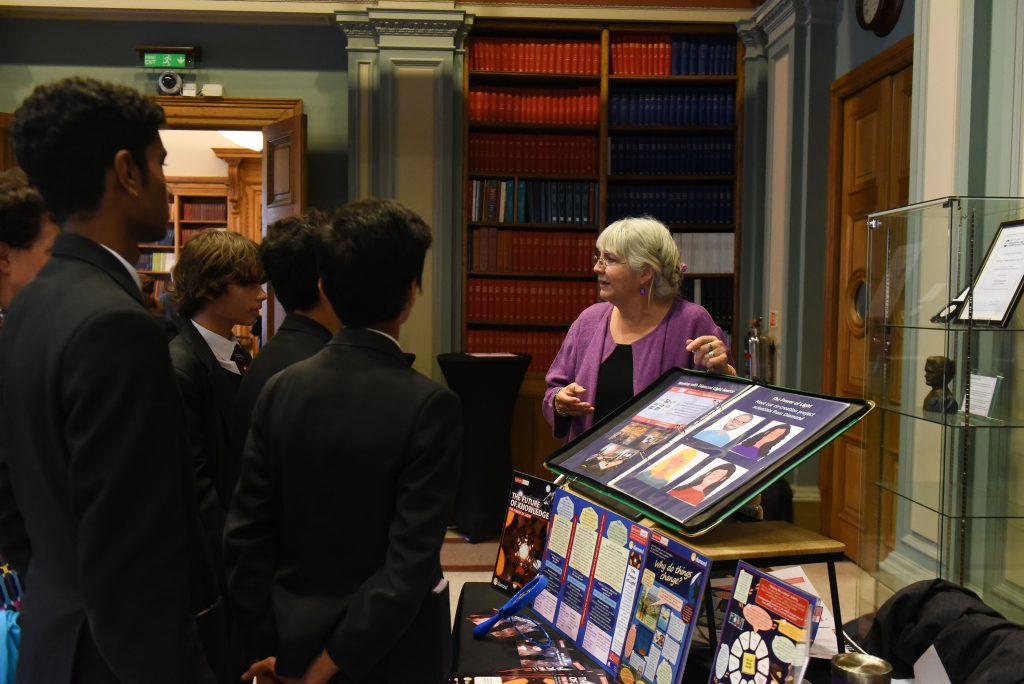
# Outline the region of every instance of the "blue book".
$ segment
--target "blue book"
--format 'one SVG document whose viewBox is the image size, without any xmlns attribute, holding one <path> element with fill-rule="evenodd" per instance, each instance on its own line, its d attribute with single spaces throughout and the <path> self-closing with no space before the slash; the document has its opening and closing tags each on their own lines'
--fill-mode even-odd
<svg viewBox="0 0 1024 684">
<path fill-rule="evenodd" d="M 517 206 L 517 222 L 522 223 L 527 222 L 526 215 L 526 182 L 521 180 L 518 183 L 516 202 Z"/>
</svg>

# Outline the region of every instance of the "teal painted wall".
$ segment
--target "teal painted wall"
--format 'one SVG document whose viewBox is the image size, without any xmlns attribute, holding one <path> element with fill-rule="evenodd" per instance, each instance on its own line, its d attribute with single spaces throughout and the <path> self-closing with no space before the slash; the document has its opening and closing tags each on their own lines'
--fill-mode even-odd
<svg viewBox="0 0 1024 684">
<path fill-rule="evenodd" d="M 36 85 L 71 75 L 89 76 L 136 87 L 143 92 L 156 94 L 155 74 L 139 68 L 135 44 L 194 45 L 202 47 L 202 57 L 195 74 L 197 83 L 222 83 L 226 97 L 301 98 L 307 115 L 308 205 L 331 209 L 347 200 L 347 60 L 344 34 L 336 25 L 294 25 L 272 26 L 251 24 L 19 20 L 1 19 L 0 24 L 0 111 L 11 112 Z"/>
<path fill-rule="evenodd" d="M 837 78 L 849 72 L 913 33 L 914 27 L 915 0 L 904 0 L 901 14 L 897 24 L 889 35 L 880 38 L 870 31 L 863 30 L 857 22 L 855 11 L 856 0 L 839 0 L 839 19 L 837 27 L 835 63 L 835 73 Z"/>
</svg>

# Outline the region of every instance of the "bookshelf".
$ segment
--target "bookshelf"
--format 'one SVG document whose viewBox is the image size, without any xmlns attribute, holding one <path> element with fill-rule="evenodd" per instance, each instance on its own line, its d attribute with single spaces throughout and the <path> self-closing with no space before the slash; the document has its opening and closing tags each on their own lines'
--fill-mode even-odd
<svg viewBox="0 0 1024 684">
<path fill-rule="evenodd" d="M 540 458 L 555 446 L 538 411 L 544 376 L 574 318 L 598 298 L 590 258 L 599 228 L 624 216 L 650 214 L 669 225 L 689 267 L 683 291 L 686 297 L 703 305 L 733 340 L 737 340 L 736 266 L 738 262 L 741 106 L 741 46 L 732 26 L 682 24 L 663 26 L 481 21 L 468 40 L 464 87 L 466 98 L 462 348 L 468 352 L 522 352 L 533 356 L 517 412 L 533 412 L 533 419 L 516 417 L 514 427 L 530 445 L 513 447 L 515 466 L 528 472 L 543 473 Z M 517 448 L 534 456 L 516 459 Z"/>
<path fill-rule="evenodd" d="M 734 32 L 708 26 L 685 26 L 672 31 L 611 30 L 607 104 L 608 146 L 606 222 L 647 211 L 668 225 L 689 268 L 683 286 L 683 296 L 704 306 L 733 341 L 737 339 L 736 267 L 738 259 L 740 168 L 741 77 L 737 65 L 741 63 L 740 46 Z"/>
<path fill-rule="evenodd" d="M 203 178 L 168 178 L 169 220 L 167 233 L 164 239 L 155 243 L 139 243 L 140 256 L 135 268 L 141 273 L 157 279 L 158 287 L 169 278 L 181 247 L 194 235 L 205 230 L 227 227 L 227 185 L 223 179 Z"/>
</svg>

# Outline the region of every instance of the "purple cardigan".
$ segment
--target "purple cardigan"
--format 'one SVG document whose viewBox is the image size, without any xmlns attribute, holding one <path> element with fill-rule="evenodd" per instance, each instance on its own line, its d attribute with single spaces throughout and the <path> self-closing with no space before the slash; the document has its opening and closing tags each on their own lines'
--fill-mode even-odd
<svg viewBox="0 0 1024 684">
<path fill-rule="evenodd" d="M 593 426 L 593 414 L 576 417 L 565 417 L 555 414 L 553 404 L 554 392 L 573 381 L 587 389 L 583 401 L 594 402 L 599 368 L 617 346 L 611 337 L 609 324 L 612 307 L 611 303 L 601 302 L 585 309 L 571 326 L 561 347 L 546 375 L 547 389 L 543 399 L 542 412 L 557 438 L 570 441 Z M 664 318 L 654 330 L 633 343 L 633 389 L 635 393 L 643 389 L 672 367 L 693 368 L 693 355 L 685 349 L 687 341 L 705 335 L 714 335 L 725 342 L 725 334 L 701 305 L 677 298 Z"/>
</svg>

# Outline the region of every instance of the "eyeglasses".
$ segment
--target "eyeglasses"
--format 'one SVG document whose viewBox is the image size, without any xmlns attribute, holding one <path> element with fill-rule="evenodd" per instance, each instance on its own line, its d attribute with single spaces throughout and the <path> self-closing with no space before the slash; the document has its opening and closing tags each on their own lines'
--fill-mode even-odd
<svg viewBox="0 0 1024 684">
<path fill-rule="evenodd" d="M 592 265 L 604 268 L 617 265 L 623 265 L 625 261 L 606 253 L 594 253 L 592 256 Z"/>
</svg>

